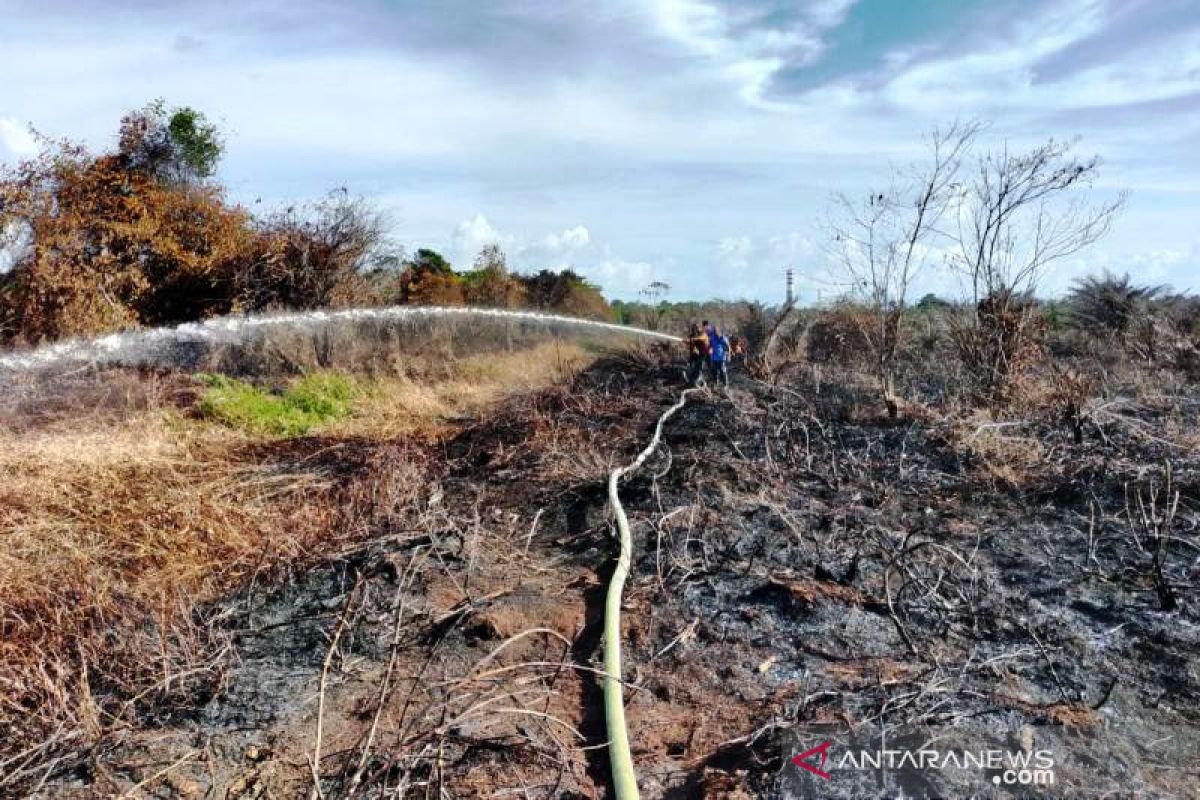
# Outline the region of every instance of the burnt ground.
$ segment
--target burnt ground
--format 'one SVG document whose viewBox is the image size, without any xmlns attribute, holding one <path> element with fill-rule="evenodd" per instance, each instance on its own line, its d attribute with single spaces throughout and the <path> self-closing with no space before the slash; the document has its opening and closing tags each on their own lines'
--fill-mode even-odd
<svg viewBox="0 0 1200 800">
<path fill-rule="evenodd" d="M 797 380 L 772 387 L 736 375 L 732 390 L 699 394 L 667 425 L 664 448 L 622 488 L 622 498 L 634 526 L 635 554 L 624 614 L 628 723 L 643 797 L 753 797 L 1038 796 L 1044 790 L 994 785 L 992 772 L 946 770 L 910 775 L 841 771 L 822 782 L 787 760 L 825 739 L 837 749 L 882 731 L 936 738 L 946 748 L 974 749 L 990 741 L 1053 752 L 1055 797 L 1195 797 L 1200 760 L 1200 612 L 1197 519 L 1200 454 L 1174 442 L 1170 431 L 1196 430 L 1200 395 L 1140 402 L 1126 424 L 1096 418 L 1079 444 L 1049 411 L 1002 427 L 909 408 L 898 421 L 880 417 L 857 388 Z M 663 361 L 614 359 L 581 374 L 572 385 L 506 401 L 485 419 L 427 448 L 427 480 L 418 503 L 356 547 L 302 572 L 257 581 L 200 614 L 230 648 L 225 666 L 190 703 L 144 713 L 142 724 L 109 736 L 87 761 L 43 786 L 45 796 L 302 797 L 319 781 L 324 797 L 605 797 L 608 768 L 598 676 L 603 593 L 615 551 L 603 487 L 606 471 L 633 458 L 680 389 L 678 368 Z"/>
</svg>

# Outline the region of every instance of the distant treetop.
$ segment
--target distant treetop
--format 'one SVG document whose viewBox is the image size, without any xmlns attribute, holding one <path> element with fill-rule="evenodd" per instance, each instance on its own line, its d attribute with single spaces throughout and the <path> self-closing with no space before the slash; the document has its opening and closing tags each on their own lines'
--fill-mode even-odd
<svg viewBox="0 0 1200 800">
<path fill-rule="evenodd" d="M 128 168 L 143 171 L 159 179 L 181 182 L 207 179 L 214 174 L 224 152 L 224 141 L 216 125 L 208 121 L 204 114 L 190 107 L 185 106 L 168 109 L 164 101 L 160 99 L 147 104 L 144 108 L 129 113 L 121 120 L 118 149 Z"/>
</svg>

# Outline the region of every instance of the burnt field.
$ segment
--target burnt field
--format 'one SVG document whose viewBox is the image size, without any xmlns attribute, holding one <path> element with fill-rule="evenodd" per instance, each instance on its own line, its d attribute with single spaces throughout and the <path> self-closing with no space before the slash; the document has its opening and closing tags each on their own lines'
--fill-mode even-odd
<svg viewBox="0 0 1200 800">
<path fill-rule="evenodd" d="M 1192 796 L 1200 751 L 1200 610 L 1197 605 L 1199 456 L 1193 444 L 1200 404 L 1196 391 L 1097 403 L 1081 425 L 1065 425 L 1054 408 L 1002 420 L 912 406 L 891 420 L 851 378 L 799 368 L 768 383 L 737 374 L 730 391 L 697 394 L 667 425 L 663 448 L 621 488 L 636 543 L 624 614 L 626 706 L 636 771 L 643 797 L 804 797 L 815 784 L 788 759 L 823 739 L 842 745 L 870 731 L 902 731 L 965 749 L 993 739 L 1012 749 L 1050 748 L 1058 796 Z M 253 457 L 283 473 L 316 468 L 330 492 L 349 486 L 355 504 L 380 486 L 369 514 L 343 516 L 344 543 L 292 569 L 259 573 L 193 615 L 197 664 L 142 697 L 124 697 L 118 723 L 88 749 L 61 747 L 39 791 L 44 796 L 262 797 L 345 796 L 582 797 L 606 796 L 609 770 L 600 687 L 603 597 L 616 550 L 603 480 L 644 446 L 660 412 L 677 398 L 681 381 L 672 354 L 606 358 L 565 384 L 508 399 L 457 431 L 421 441 L 303 437 L 273 442 Z M 990 773 L 925 773 L 902 786 L 870 771 L 819 784 L 821 796 L 1021 796 L 1026 787 L 993 786 Z"/>
</svg>

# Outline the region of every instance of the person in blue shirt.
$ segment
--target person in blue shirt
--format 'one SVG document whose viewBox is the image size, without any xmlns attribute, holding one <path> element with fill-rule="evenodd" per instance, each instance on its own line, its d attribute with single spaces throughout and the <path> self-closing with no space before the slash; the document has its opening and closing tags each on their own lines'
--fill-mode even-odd
<svg viewBox="0 0 1200 800">
<path fill-rule="evenodd" d="M 708 329 L 709 343 L 710 369 L 714 384 L 719 383 L 728 388 L 728 378 L 727 363 L 730 352 L 730 346 L 728 338 L 721 333 L 718 326 L 714 324 Z"/>
</svg>

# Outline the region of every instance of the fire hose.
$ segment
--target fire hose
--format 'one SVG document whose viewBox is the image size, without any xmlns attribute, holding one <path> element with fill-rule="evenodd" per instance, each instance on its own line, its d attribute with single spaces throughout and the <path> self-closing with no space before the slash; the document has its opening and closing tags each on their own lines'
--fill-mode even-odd
<svg viewBox="0 0 1200 800">
<path fill-rule="evenodd" d="M 608 587 L 605 609 L 604 648 L 604 695 L 608 741 L 613 786 L 617 800 L 636 800 L 639 796 L 626 725 L 622 694 L 621 615 L 622 592 L 631 566 L 632 539 L 628 519 L 618 496 L 618 483 L 621 478 L 636 471 L 653 453 L 660 443 L 665 422 L 686 404 L 689 393 L 701 390 L 693 388 L 683 391 L 678 401 L 659 417 L 652 440 L 633 462 L 610 472 L 608 484 L 609 501 L 615 516 L 620 542 L 620 549 L 617 564 Z"/>
</svg>

